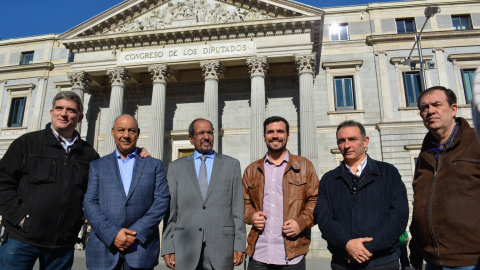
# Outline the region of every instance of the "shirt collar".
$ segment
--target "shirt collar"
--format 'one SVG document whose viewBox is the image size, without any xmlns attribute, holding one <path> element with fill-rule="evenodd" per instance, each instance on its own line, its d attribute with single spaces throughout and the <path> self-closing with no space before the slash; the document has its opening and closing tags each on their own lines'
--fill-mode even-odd
<svg viewBox="0 0 480 270">
<path fill-rule="evenodd" d="M 277 165 L 280 166 L 283 162 L 288 163 L 289 159 L 289 151 L 287 150 L 285 155 L 282 161 Z M 270 160 L 268 153 L 267 153 L 264 160 L 264 163 L 267 163 L 273 165 L 275 164 Z"/>
<path fill-rule="evenodd" d="M 355 176 L 359 177 L 365 168 L 367 163 L 367 156 L 365 156 L 364 160 L 358 165 L 357 166 L 357 172 L 356 174 L 354 173 L 353 172 L 350 166 L 349 166 L 344 162 L 345 165 L 349 171 L 352 175 L 357 175 Z"/>
<path fill-rule="evenodd" d="M 136 148 L 133 152 L 127 155 L 126 159 L 131 159 L 136 158 L 137 153 L 137 149 Z M 118 149 L 115 150 L 117 159 L 123 159 L 122 155 L 118 152 Z"/>
<path fill-rule="evenodd" d="M 75 129 L 72 138 L 66 138 L 62 137 L 50 124 L 50 127 L 54 135 L 59 142 L 64 142 L 69 145 L 73 145 L 78 139 L 79 136 L 77 131 Z"/>
<path fill-rule="evenodd" d="M 441 145 L 434 141 L 432 141 L 433 146 L 435 146 L 434 148 L 430 149 L 429 149 L 426 151 L 432 153 L 441 152 L 447 148 L 454 140 L 458 130 L 460 123 L 457 118 L 456 120 L 455 118 L 456 124 L 453 128 L 451 133 L 449 137 L 445 142 L 445 143 Z"/>
<path fill-rule="evenodd" d="M 208 158 L 212 158 L 213 159 L 214 157 L 214 153 L 215 153 L 212 149 L 209 153 L 205 154 L 206 155 L 200 153 L 196 150 L 194 150 L 194 159 L 197 159 L 204 155 L 205 156 Z"/>
</svg>

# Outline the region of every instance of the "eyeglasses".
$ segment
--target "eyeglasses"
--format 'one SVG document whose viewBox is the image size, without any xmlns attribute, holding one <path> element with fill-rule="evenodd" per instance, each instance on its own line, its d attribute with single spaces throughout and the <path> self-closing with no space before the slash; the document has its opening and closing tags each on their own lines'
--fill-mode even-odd
<svg viewBox="0 0 480 270">
<path fill-rule="evenodd" d="M 214 130 L 212 131 L 199 131 L 194 133 L 194 135 L 199 136 L 204 136 L 202 135 L 207 134 L 209 136 L 213 136 L 214 132 Z"/>
</svg>

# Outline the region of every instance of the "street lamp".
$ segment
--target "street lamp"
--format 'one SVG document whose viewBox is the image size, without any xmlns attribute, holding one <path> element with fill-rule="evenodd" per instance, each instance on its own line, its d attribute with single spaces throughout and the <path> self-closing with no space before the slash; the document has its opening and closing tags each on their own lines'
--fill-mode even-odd
<svg viewBox="0 0 480 270">
<path fill-rule="evenodd" d="M 437 6 L 427 6 L 424 11 L 424 16 L 425 14 L 426 19 L 420 31 L 415 37 L 415 42 L 407 58 L 403 59 L 402 63 L 405 65 L 413 66 L 414 68 L 414 64 L 412 61 L 411 56 L 414 49 L 417 44 L 418 44 L 417 48 L 418 50 L 420 66 L 421 73 L 420 75 L 422 80 L 423 88 L 425 89 L 426 84 L 425 73 L 425 69 L 423 61 L 423 57 L 421 45 L 421 35 L 429 19 L 435 15 L 436 14 L 440 13 L 441 9 Z"/>
</svg>

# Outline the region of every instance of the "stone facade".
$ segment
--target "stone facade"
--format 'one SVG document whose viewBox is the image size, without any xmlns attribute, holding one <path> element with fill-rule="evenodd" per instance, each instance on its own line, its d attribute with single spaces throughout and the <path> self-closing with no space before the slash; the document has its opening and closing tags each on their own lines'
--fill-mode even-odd
<svg viewBox="0 0 480 270">
<path fill-rule="evenodd" d="M 370 138 L 369 154 L 372 158 L 392 163 L 399 169 L 411 200 L 412 194 L 411 184 L 415 159 L 426 130 L 422 125 L 417 108 L 409 105 L 405 77 L 411 70 L 400 61 L 409 55 L 416 33 L 399 33 L 399 23 L 413 23 L 417 33 L 425 22 L 424 9 L 430 5 L 439 5 L 442 12 L 429 19 L 421 36 L 423 60 L 430 68 L 425 71 L 426 87 L 440 84 L 453 89 L 458 95 L 459 115 L 471 120 L 471 112 L 464 84 L 464 72 L 480 66 L 480 12 L 480 2 L 469 0 L 422 0 L 319 9 L 293 2 L 281 0 L 268 2 L 236 0 L 215 1 L 211 0 L 128 0 L 62 34 L 0 40 L 0 156 L 5 152 L 12 140 L 25 133 L 43 128 L 50 120 L 51 100 L 58 91 L 73 90 L 82 96 L 85 107 L 85 118 L 78 128 L 82 137 L 94 146 L 102 156 L 114 150 L 109 130 L 117 113 L 130 113 L 138 119 L 141 130 L 139 146 L 146 146 L 153 155 L 163 159 L 166 164 L 191 150 L 187 132 L 188 124 L 195 118 L 206 117 L 215 124 L 216 151 L 240 159 L 242 169 L 265 153 L 261 123 L 266 116 L 281 115 L 290 122 L 289 151 L 312 159 L 320 177 L 342 161 L 335 142 L 335 128 L 342 120 L 353 119 L 364 123 Z M 328 257 L 329 253 L 318 229 L 313 228 L 310 257 Z M 353 91 L 342 103 L 339 82 L 351 83 Z M 471 25 L 464 30 L 453 30 L 452 17 L 467 20 Z M 419 63 L 417 48 L 412 53 L 413 62 Z M 16 113 L 21 116 L 20 122 L 11 117 Z M 11 107 L 21 108 L 20 114 Z M 32 54 L 32 61 L 24 62 Z"/>
</svg>

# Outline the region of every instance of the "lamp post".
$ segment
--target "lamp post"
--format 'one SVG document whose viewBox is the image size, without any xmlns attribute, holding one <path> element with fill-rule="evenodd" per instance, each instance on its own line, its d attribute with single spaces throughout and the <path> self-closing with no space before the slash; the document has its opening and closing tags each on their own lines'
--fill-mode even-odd
<svg viewBox="0 0 480 270">
<path fill-rule="evenodd" d="M 409 56 L 402 61 L 403 64 L 412 66 L 412 61 L 411 56 L 414 49 L 417 44 L 417 47 L 419 56 L 420 68 L 421 72 L 420 73 L 423 88 L 424 90 L 426 85 L 425 72 L 425 66 L 424 66 L 422 50 L 421 45 L 421 35 L 429 19 L 435 15 L 436 14 L 440 13 L 441 9 L 437 6 L 427 6 L 424 11 L 424 12 L 426 19 L 420 31 L 415 37 L 415 42 L 409 54 Z"/>
</svg>

